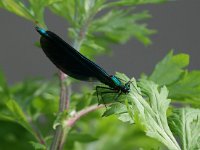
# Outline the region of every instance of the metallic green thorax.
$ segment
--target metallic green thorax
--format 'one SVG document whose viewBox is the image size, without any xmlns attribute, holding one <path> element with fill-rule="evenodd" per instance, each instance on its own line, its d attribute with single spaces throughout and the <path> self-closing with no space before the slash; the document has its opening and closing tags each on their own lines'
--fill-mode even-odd
<svg viewBox="0 0 200 150">
<path fill-rule="evenodd" d="M 120 80 L 114 76 L 111 77 L 112 81 L 117 85 L 115 86 L 122 86 L 122 84 Z"/>
</svg>

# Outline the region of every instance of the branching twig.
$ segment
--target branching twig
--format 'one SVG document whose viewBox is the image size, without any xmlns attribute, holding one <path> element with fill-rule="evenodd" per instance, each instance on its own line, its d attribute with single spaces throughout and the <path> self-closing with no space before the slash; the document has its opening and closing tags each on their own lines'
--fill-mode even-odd
<svg viewBox="0 0 200 150">
<path fill-rule="evenodd" d="M 71 127 L 75 124 L 77 120 L 78 120 L 83 116 L 91 112 L 104 107 L 106 106 L 102 104 L 100 105 L 93 105 L 82 110 L 78 112 L 66 121 L 66 126 Z"/>
</svg>

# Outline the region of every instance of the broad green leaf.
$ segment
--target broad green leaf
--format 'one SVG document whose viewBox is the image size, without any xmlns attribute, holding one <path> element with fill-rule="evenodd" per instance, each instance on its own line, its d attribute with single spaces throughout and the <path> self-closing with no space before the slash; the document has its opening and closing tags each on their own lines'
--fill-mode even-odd
<svg viewBox="0 0 200 150">
<path fill-rule="evenodd" d="M 173 129 L 178 136 L 182 143 L 182 150 L 196 150 L 200 149 L 200 111 L 199 109 L 189 108 L 178 108 L 180 109 L 176 109 L 170 118 L 171 125 L 172 131 Z"/>
<path fill-rule="evenodd" d="M 168 86 L 170 92 L 169 93 L 170 98 L 172 98 L 174 100 L 182 102 L 187 102 L 191 104 L 193 104 L 200 105 L 200 71 L 194 71 L 188 72 L 186 71 L 184 75 L 176 82 Z"/>
<path fill-rule="evenodd" d="M 149 79 L 155 82 L 160 85 L 169 85 L 173 83 L 179 79 L 180 77 L 184 72 L 184 70 L 183 69 L 188 66 L 189 62 L 189 55 L 185 54 L 183 54 L 173 55 L 173 54 L 172 50 L 162 61 L 157 64 L 153 72 L 150 76 Z"/>
</svg>

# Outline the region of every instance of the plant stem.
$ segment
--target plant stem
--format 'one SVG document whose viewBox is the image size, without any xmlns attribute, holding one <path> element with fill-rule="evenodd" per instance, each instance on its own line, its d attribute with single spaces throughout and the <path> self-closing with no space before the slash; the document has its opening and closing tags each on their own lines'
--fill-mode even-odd
<svg viewBox="0 0 200 150">
<path fill-rule="evenodd" d="M 106 106 L 102 104 L 100 105 L 93 105 L 86 108 L 78 112 L 66 121 L 66 126 L 69 127 L 73 127 L 73 126 L 76 122 L 78 120 L 83 116 L 91 112 L 104 107 Z"/>
<path fill-rule="evenodd" d="M 66 80 L 68 76 L 61 71 L 60 72 L 59 76 L 60 78 L 60 94 L 59 109 L 59 113 L 61 113 L 68 109 L 70 100 L 70 90 L 68 90 L 68 95 L 67 92 L 67 88 L 65 84 L 65 80 Z M 54 136 L 53 141 L 51 145 L 50 150 L 61 150 L 63 144 L 60 143 L 63 143 L 64 137 L 64 131 L 62 126 L 60 125 L 61 126 L 57 126 Z M 70 88 L 69 86 L 68 89 Z"/>
</svg>

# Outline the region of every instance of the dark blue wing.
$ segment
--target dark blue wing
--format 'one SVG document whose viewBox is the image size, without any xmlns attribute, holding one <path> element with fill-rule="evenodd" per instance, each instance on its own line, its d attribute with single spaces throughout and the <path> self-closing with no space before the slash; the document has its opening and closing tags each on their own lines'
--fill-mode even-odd
<svg viewBox="0 0 200 150">
<path fill-rule="evenodd" d="M 74 78 L 80 80 L 88 81 L 97 80 L 101 81 L 101 82 L 106 84 L 110 81 L 109 76 L 103 69 L 93 62 L 81 54 L 67 43 L 51 31 L 46 31 L 40 28 L 36 28 L 38 32 L 42 35 L 40 40 L 41 46 L 43 50 L 49 59 L 61 70 L 65 73 Z"/>
</svg>

